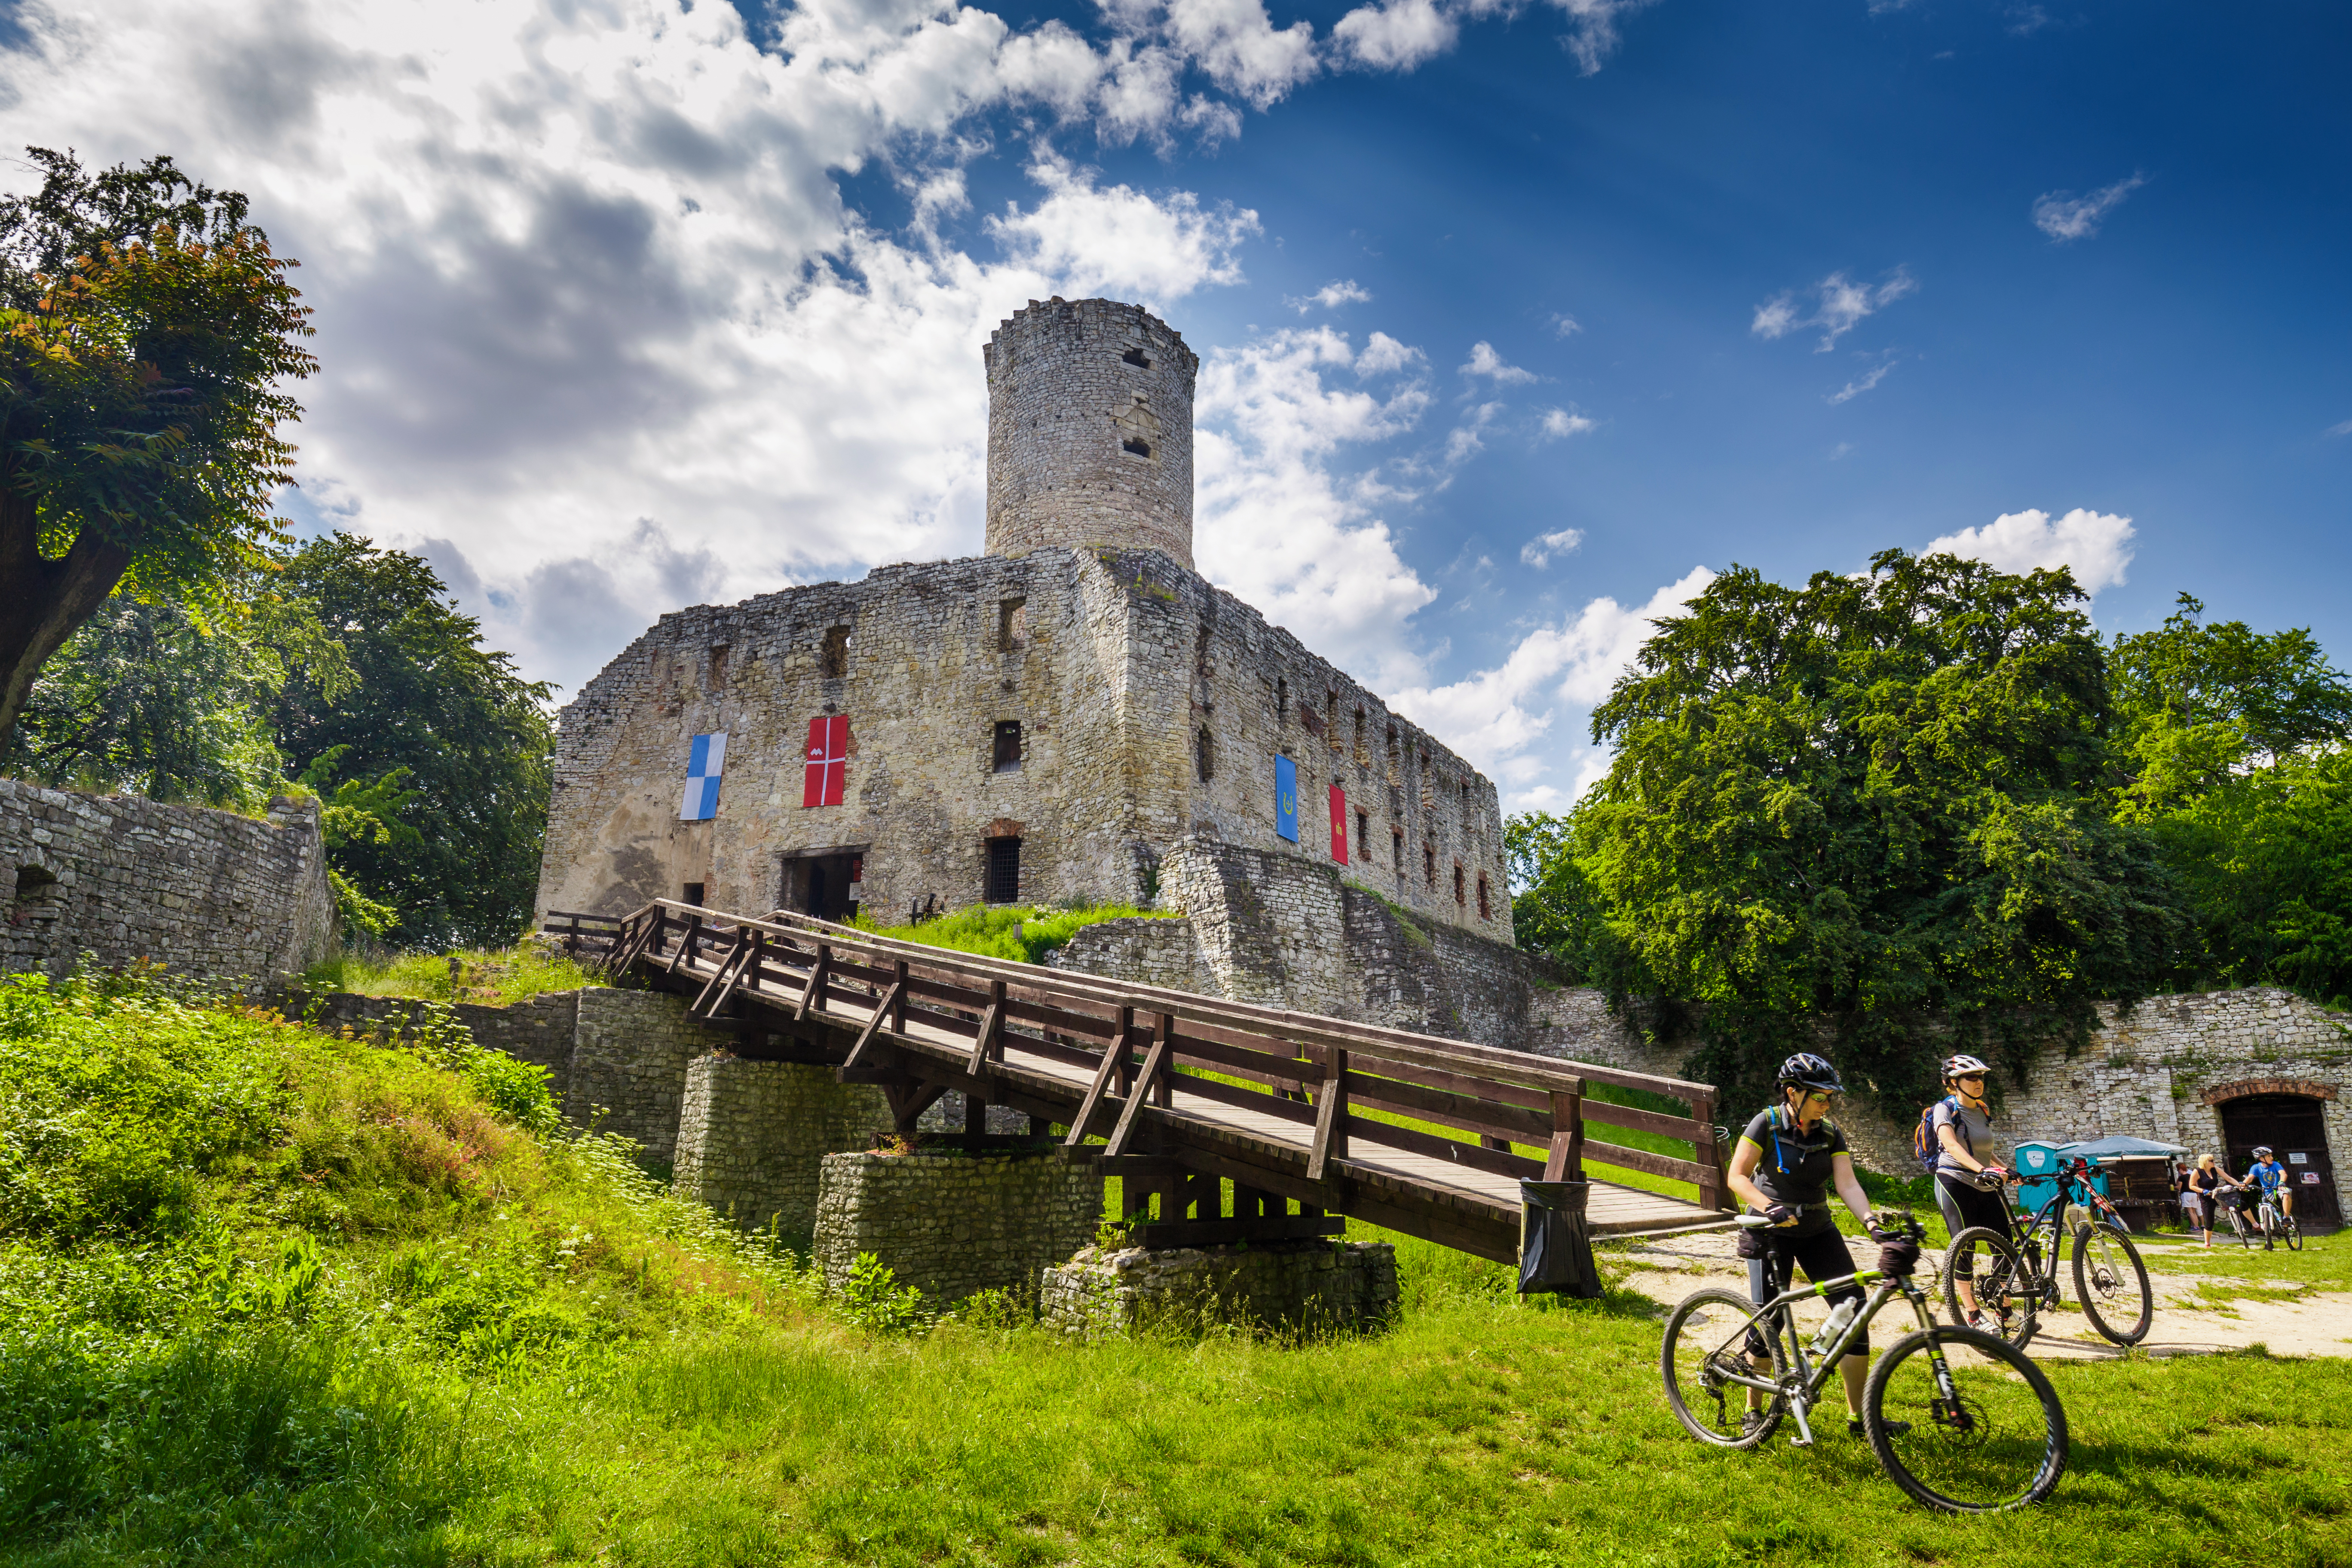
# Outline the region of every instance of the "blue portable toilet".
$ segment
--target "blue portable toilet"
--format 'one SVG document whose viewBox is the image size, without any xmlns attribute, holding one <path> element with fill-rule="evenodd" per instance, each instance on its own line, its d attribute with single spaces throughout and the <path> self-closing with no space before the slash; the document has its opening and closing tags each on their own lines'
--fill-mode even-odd
<svg viewBox="0 0 2352 1568">
<path fill-rule="evenodd" d="M 2056 1194 L 2060 1146 L 2044 1142 L 2029 1141 L 2018 1143 L 2012 1152 L 2013 1168 L 2021 1180 L 2016 1200 L 2017 1207 L 2025 1215 L 2034 1214 Z"/>
</svg>

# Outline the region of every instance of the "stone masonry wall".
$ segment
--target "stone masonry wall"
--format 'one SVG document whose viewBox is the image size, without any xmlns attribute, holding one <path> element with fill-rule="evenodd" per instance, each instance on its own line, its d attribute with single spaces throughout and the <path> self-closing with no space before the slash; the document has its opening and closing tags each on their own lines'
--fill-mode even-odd
<svg viewBox="0 0 2352 1568">
<path fill-rule="evenodd" d="M 551 1100 L 560 1108 L 566 1103 L 582 992 L 549 993 L 507 1005 L 457 1003 L 451 1012 L 478 1044 L 498 1049 L 548 1069 Z M 305 991 L 297 987 L 272 994 L 269 1000 L 289 1016 L 334 1033 L 347 1026 L 361 1037 L 380 1037 L 413 1029 L 425 1016 L 425 1004 L 415 999 Z"/>
<path fill-rule="evenodd" d="M 1042 546 L 1156 549 L 1185 567 L 1192 565 L 1192 405 L 1197 358 L 1171 328 L 1139 307 L 1098 299 L 1070 302 L 1058 298 L 1030 304 L 1002 323 L 982 350 L 990 397 L 986 548 L 991 554 L 1017 555 Z"/>
<path fill-rule="evenodd" d="M 0 971 L 66 973 L 86 951 L 110 967 L 142 959 L 205 979 L 266 981 L 304 969 L 326 956 L 334 938 L 335 918 L 315 802 L 275 800 L 267 822 L 205 807 L 158 804 L 133 796 L 98 796 L 0 778 L 0 896 L 10 900 L 5 926 L 0 926 Z"/>
<path fill-rule="evenodd" d="M 1093 1238 L 1101 1216 L 1102 1178 L 1050 1155 L 1003 1157 L 841 1152 L 824 1157 L 814 1252 L 830 1290 L 842 1289 L 859 1253 L 872 1252 L 894 1270 L 899 1284 L 918 1286 L 929 1305 L 949 1307 L 981 1290 L 1003 1289 L 1034 1306 L 1044 1269 L 1066 1261 Z"/>
<path fill-rule="evenodd" d="M 1394 1316 L 1401 1298 L 1392 1244 L 1318 1241 L 1263 1244 L 1244 1249 L 1126 1249 L 1107 1253 L 1090 1246 L 1043 1275 L 1041 1315 L 1045 1324 L 1074 1339 L 1095 1340 L 1157 1330 L 1196 1331 L 1207 1324 L 1235 1324 L 1307 1334 L 1381 1326 Z"/>
<path fill-rule="evenodd" d="M 794 1243 L 814 1231 L 822 1158 L 831 1152 L 866 1150 L 894 1127 L 885 1094 L 876 1086 L 837 1084 L 832 1069 L 822 1066 L 744 1059 L 716 1052 L 689 1063 L 677 1140 L 674 1185 L 678 1194 L 696 1198 L 745 1229 L 772 1228 Z"/>
<path fill-rule="evenodd" d="M 675 1160 L 688 1063 L 711 1048 L 713 1036 L 688 1019 L 687 999 L 665 993 L 595 988 L 581 991 L 575 1041 L 562 1108 L 567 1121 L 625 1135 L 642 1144 L 647 1160 L 665 1164 Z"/>
</svg>

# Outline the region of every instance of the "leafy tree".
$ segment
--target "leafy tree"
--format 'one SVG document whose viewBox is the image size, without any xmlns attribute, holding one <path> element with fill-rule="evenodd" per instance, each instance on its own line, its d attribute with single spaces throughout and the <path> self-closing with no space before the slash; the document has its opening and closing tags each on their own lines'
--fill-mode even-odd
<svg viewBox="0 0 2352 1568">
<path fill-rule="evenodd" d="M 200 614 L 231 578 L 259 566 L 262 547 L 278 532 L 270 500 L 290 478 L 291 449 L 276 431 L 300 410 L 281 387 L 316 367 L 296 340 L 310 334 L 307 313 L 262 231 L 247 221 L 247 199 L 192 183 L 165 156 L 87 176 L 71 153 L 32 148 L 46 174 L 38 194 L 0 201 L 0 749 L 5 751 L 42 665 L 121 585 L 144 603 L 172 594 Z"/>
<path fill-rule="evenodd" d="M 6 759 L 13 772 L 43 783 L 104 793 L 124 791 L 163 801 L 185 801 L 256 813 L 282 787 L 287 767 L 268 721 L 268 710 L 294 668 L 304 669 L 316 688 L 340 698 L 354 681 L 341 647 L 317 622 L 314 605 L 266 592 L 205 618 L 175 596 L 159 596 L 150 604 L 120 591 L 79 627 L 44 668 L 15 731 Z"/>
<path fill-rule="evenodd" d="M 2229 984 L 2279 984 L 2324 1000 L 2352 994 L 2352 752 L 2329 746 L 2290 753 L 2272 764 L 2221 780 L 2178 809 L 2155 819 L 2153 829 L 2188 891 L 2204 948 L 2200 978 Z"/>
<path fill-rule="evenodd" d="M 2185 926 L 2179 896 L 2144 829 L 2112 819 L 2111 707 L 2104 647 L 2078 605 L 2084 596 L 2064 570 L 2004 574 L 1979 563 L 1886 551 L 1863 576 L 1821 574 L 1795 590 L 1735 567 L 1654 636 L 1593 718 L 1594 739 L 1616 744 L 1615 763 L 1573 819 L 1572 857 L 1603 913 L 1605 983 L 1703 1005 L 1706 1039 L 1697 1068 L 1726 1082 L 1757 1089 L 1783 1052 L 1832 1034 L 1849 1069 L 1888 1096 L 1924 1092 L 1943 1042 L 1923 1035 L 1937 1017 L 2021 1071 L 2036 1037 L 2087 1030 L 2095 999 L 2142 994 L 2176 963 Z"/>
<path fill-rule="evenodd" d="M 1603 907 L 1579 848 L 1580 816 L 1533 813 L 1507 818 L 1503 832 L 1513 895 L 1513 923 L 1518 946 L 1551 956 L 1572 978 L 1588 981 L 1608 975 L 1615 967 L 1616 956 Z"/>
<path fill-rule="evenodd" d="M 282 579 L 288 590 L 317 605 L 321 623 L 344 648 L 357 683 L 340 696 L 303 671 L 287 681 L 269 714 L 278 748 L 300 765 L 329 804 L 357 810 L 330 854 L 347 879 L 397 912 L 385 935 L 402 946 L 436 949 L 457 944 L 503 944 L 528 922 L 534 899 L 551 781 L 554 730 L 545 707 L 551 687 L 521 679 L 507 655 L 480 647 L 478 621 L 457 612 L 428 563 L 341 531 L 306 544 L 287 559 Z"/>
<path fill-rule="evenodd" d="M 2352 736 L 2352 682 L 2330 666 L 2307 628 L 2258 635 L 2242 622 L 2201 624 L 2202 603 L 2182 592 L 2177 611 L 2156 631 L 2117 637 L 2111 659 L 2111 680 L 2122 725 L 2119 742 L 2132 774 L 2121 798 L 2123 814 L 2144 820 L 2185 805 L 2231 779 L 2321 742 L 2340 742 Z"/>
</svg>

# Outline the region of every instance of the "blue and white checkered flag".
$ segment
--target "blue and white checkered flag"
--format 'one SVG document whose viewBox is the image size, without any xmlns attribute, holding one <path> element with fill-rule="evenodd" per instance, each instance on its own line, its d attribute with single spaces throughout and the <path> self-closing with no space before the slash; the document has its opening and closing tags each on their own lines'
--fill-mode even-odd
<svg viewBox="0 0 2352 1568">
<path fill-rule="evenodd" d="M 688 821 L 709 820 L 714 816 L 719 797 L 727 739 L 726 731 L 694 735 L 691 742 L 688 772 L 679 819 Z"/>
</svg>

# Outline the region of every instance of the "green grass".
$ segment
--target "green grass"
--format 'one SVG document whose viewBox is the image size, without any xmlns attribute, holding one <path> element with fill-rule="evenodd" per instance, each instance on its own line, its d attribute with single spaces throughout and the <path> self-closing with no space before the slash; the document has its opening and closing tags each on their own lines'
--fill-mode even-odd
<svg viewBox="0 0 2352 1568">
<path fill-rule="evenodd" d="M 1297 1343 L 1237 1335 L 1071 1346 L 1036 1329 L 950 1321 L 919 1335 L 866 1333 L 815 1300 L 806 1273 L 660 1194 L 614 1141 L 559 1134 L 528 1077 L 432 1029 L 392 1049 L 320 1037 L 270 1017 L 135 992 L 0 983 L 0 1563 L 56 1568 L 137 1563 L 1213 1564 L 1936 1563 L 2317 1564 L 2346 1562 L 2352 1537 L 2352 1372 L 2345 1362 L 2240 1356 L 2052 1366 L 2074 1427 L 2074 1465 L 2053 1501 L 2018 1518 L 1953 1521 L 1906 1505 L 1857 1442 L 1723 1455 L 1683 1436 L 1659 1395 L 1656 1304 L 1618 1288 L 1595 1303 L 1519 1304 L 1508 1269 L 1417 1241 L 1398 1244 L 1404 1308 L 1388 1333 Z"/>
<path fill-rule="evenodd" d="M 404 954 L 382 960 L 341 953 L 304 971 L 300 984 L 311 990 L 506 1005 L 540 994 L 604 984 L 564 955 L 529 941 L 505 950 L 469 949 L 446 954 Z M 459 966 L 453 976 L 451 959 Z"/>
<path fill-rule="evenodd" d="M 884 926 L 861 914 L 855 924 L 877 935 L 1013 962 L 1042 963 L 1047 953 L 1061 946 L 1086 926 L 1113 920 L 1144 918 L 1177 918 L 1166 912 L 1114 902 L 1067 910 L 1029 905 L 976 905 L 960 909 L 919 924 Z"/>
</svg>

